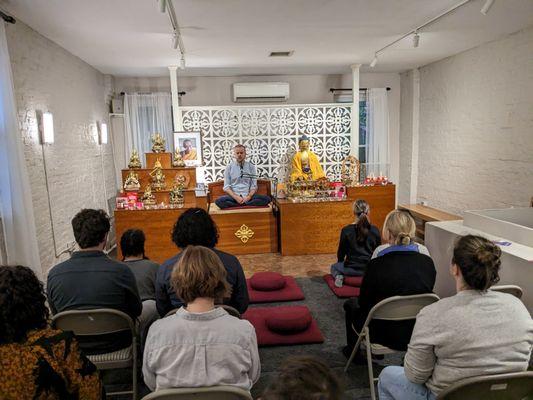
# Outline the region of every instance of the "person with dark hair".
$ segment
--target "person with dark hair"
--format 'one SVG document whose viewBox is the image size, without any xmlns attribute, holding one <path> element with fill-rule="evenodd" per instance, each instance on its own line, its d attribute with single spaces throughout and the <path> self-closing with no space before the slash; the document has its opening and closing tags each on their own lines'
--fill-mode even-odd
<svg viewBox="0 0 533 400">
<path fill-rule="evenodd" d="M 248 321 L 239 319 L 230 315 L 222 307 L 215 307 L 216 303 L 229 295 L 230 287 L 226 279 L 226 271 L 218 254 L 206 247 L 190 245 L 183 251 L 171 274 L 171 285 L 185 305 L 171 315 L 154 322 L 149 331 L 143 358 L 143 375 L 146 385 L 152 390 L 157 390 L 175 387 L 195 387 L 221 385 L 232 385 L 249 391 L 260 375 L 260 362 L 255 329 Z"/>
<path fill-rule="evenodd" d="M 490 290 L 491 286 L 499 281 L 499 275 L 501 250 L 498 246 L 481 236 L 468 235 L 460 238 L 455 245 L 450 271 L 455 281 L 457 294 L 441 300 L 422 309 L 418 315 L 403 367 L 387 367 L 380 373 L 378 388 L 380 400 L 404 400 L 435 399 L 442 390 L 454 383 L 469 377 L 527 371 L 533 345 L 533 320 L 523 303 L 513 295 Z"/>
<path fill-rule="evenodd" d="M 58 264 L 51 269 L 48 275 L 47 286 L 47 294 L 50 307 L 54 314 L 67 310 L 105 308 L 111 308 L 124 312 L 134 319 L 141 314 L 142 306 L 134 274 L 126 264 L 111 259 L 104 252 L 110 225 L 108 216 L 103 210 L 83 209 L 73 218 L 72 223 L 75 238 L 80 250 L 73 253 L 70 259 Z M 105 338 L 87 337 L 79 338 L 80 345 L 87 354 L 97 354 L 109 352 L 128 347 L 131 343 L 131 334 L 127 332 L 108 334 Z"/>
<path fill-rule="evenodd" d="M 357 338 L 352 328 L 352 324 L 359 333 L 369 313 L 373 306 L 386 298 L 399 295 L 412 295 L 432 292 L 436 277 L 436 270 L 432 258 L 424 253 L 413 241 L 415 230 L 415 222 L 409 214 L 395 209 L 387 215 L 383 228 L 383 238 L 389 245 L 380 252 L 378 257 L 371 259 L 367 266 L 360 290 L 359 298 L 348 299 L 344 304 L 347 339 L 347 345 L 342 352 L 349 358 Z M 415 320 L 395 321 L 376 320 L 371 322 L 370 327 L 371 342 L 384 345 L 396 350 L 405 351 L 409 342 Z"/>
<path fill-rule="evenodd" d="M 144 243 L 146 239 L 143 231 L 139 229 L 128 229 L 122 235 L 120 241 L 120 247 L 123 258 L 123 262 L 125 262 L 134 274 L 142 303 L 142 312 L 139 318 L 139 328 L 141 335 L 141 343 L 144 343 L 149 326 L 159 317 L 156 307 L 155 296 L 155 283 L 159 264 L 149 260 L 145 255 Z"/>
<path fill-rule="evenodd" d="M 0 398 L 4 400 L 35 399 L 100 399 L 102 395 L 102 386 L 97 369 L 80 351 L 76 340 L 71 333 L 52 329 L 48 325 L 49 312 L 45 303 L 46 299 L 42 285 L 31 269 L 23 266 L 0 266 Z"/>
<path fill-rule="evenodd" d="M 185 249 L 188 245 L 208 247 L 213 250 L 221 260 L 227 272 L 227 280 L 231 288 L 229 297 L 223 300 L 224 304 L 234 307 L 241 313 L 245 312 L 249 303 L 249 299 L 245 276 L 241 264 L 236 257 L 215 248 L 218 240 L 218 232 L 214 221 L 204 209 L 198 208 L 190 208 L 180 215 L 173 228 L 172 239 L 179 249 Z M 184 302 L 177 296 L 170 284 L 170 279 L 173 267 L 180 260 L 181 252 L 162 264 L 158 271 L 156 283 L 156 305 L 160 316 L 164 316 L 172 309 L 183 306 Z"/>
<path fill-rule="evenodd" d="M 237 144 L 233 150 L 235 160 L 230 163 L 226 168 L 224 174 L 224 184 L 223 189 L 226 194 L 215 200 L 216 205 L 221 209 L 239 206 L 265 206 L 269 204 L 271 200 L 269 196 L 257 194 L 257 173 L 255 165 L 246 160 L 246 150 L 245 146 L 241 144 Z"/>
<path fill-rule="evenodd" d="M 335 287 L 342 287 L 345 276 L 360 276 L 364 275 L 365 270 L 374 250 L 381 244 L 381 235 L 378 228 L 370 223 L 369 218 L 370 208 L 367 202 L 362 199 L 357 199 L 352 206 L 355 218 L 355 222 L 344 227 L 341 232 L 337 254 L 337 262 L 331 266 L 331 273 L 335 279 Z"/>
<path fill-rule="evenodd" d="M 322 361 L 316 358 L 307 356 L 296 356 L 285 359 L 282 363 L 280 371 L 261 396 L 259 400 L 341 400 L 343 393 L 343 388 L 337 377 L 329 367 Z"/>
</svg>

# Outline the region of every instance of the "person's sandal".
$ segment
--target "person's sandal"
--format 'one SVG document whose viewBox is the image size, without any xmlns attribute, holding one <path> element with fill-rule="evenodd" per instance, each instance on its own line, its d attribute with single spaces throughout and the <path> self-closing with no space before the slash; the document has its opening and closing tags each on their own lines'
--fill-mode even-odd
<svg viewBox="0 0 533 400">
<path fill-rule="evenodd" d="M 344 276 L 342 275 L 337 275 L 335 278 L 335 287 L 337 287 L 339 288 L 343 286 Z"/>
</svg>

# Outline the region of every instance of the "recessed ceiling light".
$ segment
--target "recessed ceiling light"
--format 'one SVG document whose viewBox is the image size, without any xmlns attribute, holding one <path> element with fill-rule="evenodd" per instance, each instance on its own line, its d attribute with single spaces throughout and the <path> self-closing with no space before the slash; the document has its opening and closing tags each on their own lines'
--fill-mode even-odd
<svg viewBox="0 0 533 400">
<path fill-rule="evenodd" d="M 293 49 L 292 51 L 274 51 L 270 52 L 269 57 L 290 57 L 294 53 Z"/>
</svg>

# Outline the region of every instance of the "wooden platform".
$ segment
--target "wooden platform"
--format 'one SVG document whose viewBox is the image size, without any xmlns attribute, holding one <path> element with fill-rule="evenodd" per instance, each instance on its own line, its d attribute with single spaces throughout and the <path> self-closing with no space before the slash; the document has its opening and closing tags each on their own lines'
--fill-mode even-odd
<svg viewBox="0 0 533 400">
<path fill-rule="evenodd" d="M 441 210 L 418 204 L 406 204 L 404 205 L 398 205 L 398 209 L 409 212 L 415 221 L 416 225 L 416 233 L 417 239 L 423 243 L 425 239 L 425 222 L 458 220 L 462 219 L 462 217 L 457 215 L 451 214 Z"/>
<path fill-rule="evenodd" d="M 196 167 L 183 167 L 181 168 L 176 168 L 164 169 L 162 170 L 165 176 L 166 189 L 169 190 L 172 188 L 174 180 L 177 175 L 183 175 L 185 178 L 185 189 L 194 189 L 196 186 Z M 142 169 L 122 169 L 122 182 L 125 182 L 126 178 L 131 170 L 137 173 L 139 177 L 139 182 L 141 186 L 141 190 L 144 190 L 147 185 L 152 182 L 149 173 L 153 170 L 151 169 L 140 168 Z"/>
</svg>

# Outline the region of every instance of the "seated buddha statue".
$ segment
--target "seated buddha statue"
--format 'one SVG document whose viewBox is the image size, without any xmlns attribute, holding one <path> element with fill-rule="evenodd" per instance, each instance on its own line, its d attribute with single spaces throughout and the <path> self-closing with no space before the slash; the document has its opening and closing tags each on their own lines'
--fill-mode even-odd
<svg viewBox="0 0 533 400">
<path fill-rule="evenodd" d="M 130 171 L 124 182 L 124 186 L 123 186 L 125 191 L 138 191 L 140 188 L 140 186 L 138 174 L 133 171 Z"/>
<path fill-rule="evenodd" d="M 141 198 L 141 202 L 142 201 L 144 205 L 153 205 L 156 203 L 156 199 L 152 192 L 150 184 L 149 183 L 146 187 L 144 192 Z"/>
<path fill-rule="evenodd" d="M 159 133 L 155 133 L 151 140 L 152 142 L 152 152 L 156 153 L 160 153 L 165 152 L 165 140 Z"/>
<path fill-rule="evenodd" d="M 153 169 L 149 174 L 151 177 L 152 184 L 152 188 L 155 190 L 164 190 L 166 186 L 165 181 L 165 177 L 159 157 L 154 164 L 154 168 Z"/>
<path fill-rule="evenodd" d="M 172 162 L 173 167 L 185 167 L 186 164 L 185 163 L 178 148 L 176 148 L 174 153 L 173 160 L 173 164 Z"/>
<path fill-rule="evenodd" d="M 170 201 L 169 201 L 171 205 L 174 205 L 180 207 L 184 206 L 184 202 L 183 185 L 176 183 L 175 183 L 172 188 L 172 189 L 169 194 Z"/>
<path fill-rule="evenodd" d="M 300 137 L 299 144 L 299 151 L 293 156 L 290 180 L 292 182 L 299 180 L 318 180 L 326 177 L 324 172 L 318 160 L 318 158 L 309 148 L 309 137 L 305 134 Z"/>
<path fill-rule="evenodd" d="M 139 155 L 136 149 L 133 149 L 131 154 L 128 166 L 128 168 L 132 169 L 137 168 L 141 168 L 141 162 L 139 156 Z"/>
</svg>

